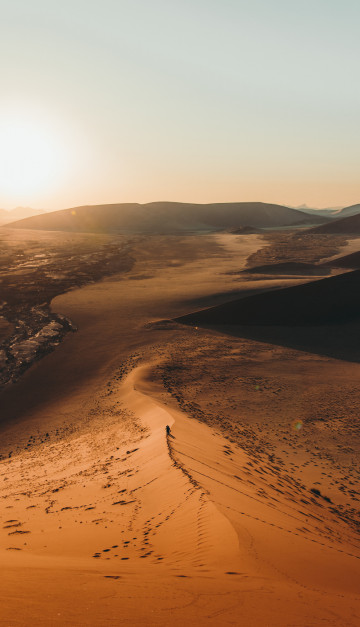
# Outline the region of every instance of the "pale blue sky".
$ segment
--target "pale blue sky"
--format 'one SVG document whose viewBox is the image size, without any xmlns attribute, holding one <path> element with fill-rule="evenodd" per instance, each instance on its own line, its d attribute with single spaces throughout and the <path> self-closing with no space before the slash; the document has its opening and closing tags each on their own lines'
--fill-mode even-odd
<svg viewBox="0 0 360 627">
<path fill-rule="evenodd" d="M 358 80 L 360 3 L 354 1 L 228 0 L 153 0 L 86 0 L 0 0 L 0 68 L 1 90 L 0 114 L 5 125 L 9 114 L 13 124 L 25 114 L 33 126 L 52 137 L 54 151 L 61 153 L 58 176 L 31 188 L 0 185 L 0 207 L 9 208 L 17 204 L 53 208 L 89 203 L 162 200 L 205 201 L 258 200 L 296 205 L 305 202 L 311 206 L 344 205 L 360 201 L 359 165 L 360 149 L 360 89 Z"/>
</svg>

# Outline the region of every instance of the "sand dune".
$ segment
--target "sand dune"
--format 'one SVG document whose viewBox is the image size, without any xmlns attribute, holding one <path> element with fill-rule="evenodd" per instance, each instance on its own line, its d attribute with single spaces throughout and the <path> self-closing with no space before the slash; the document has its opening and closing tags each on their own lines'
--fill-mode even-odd
<svg viewBox="0 0 360 627">
<path fill-rule="evenodd" d="M 340 257 L 338 257 L 330 261 L 324 262 L 324 265 L 334 267 L 354 269 L 360 269 L 360 251 L 359 251 Z"/>
<path fill-rule="evenodd" d="M 0 621 L 5 625 L 82 625 L 97 626 L 127 624 L 136 626 L 239 625 L 279 627 L 304 626 L 356 627 L 360 617 L 358 587 L 360 549 L 357 530 L 358 479 L 354 465 L 357 443 L 359 366 L 294 351 L 170 322 L 188 311 L 201 298 L 207 307 L 236 289 L 251 290 L 259 285 L 252 281 L 240 284 L 231 271 L 244 268 L 248 257 L 265 244 L 258 235 L 236 236 L 223 234 L 206 238 L 140 239 L 131 250 L 134 263 L 128 271 L 56 297 L 51 308 L 72 320 L 79 330 L 34 366 L 16 383 L 2 391 L 1 401 L 0 574 Z M 278 287 L 289 283 L 273 280 Z"/>
<path fill-rule="evenodd" d="M 327 274 L 326 268 L 318 265 L 304 262 L 282 262 L 282 263 L 253 266 L 245 269 L 242 273 L 273 275 L 298 275 L 302 276 Z"/>
<path fill-rule="evenodd" d="M 341 218 L 333 220 L 330 222 L 311 229 L 311 232 L 314 233 L 344 234 L 353 235 L 360 234 L 360 212 L 355 215 L 351 215 L 348 217 Z"/>
<path fill-rule="evenodd" d="M 339 276 L 328 278 L 297 286 L 250 296 L 208 309 L 191 313 L 176 320 L 186 324 L 204 324 L 257 325 L 265 326 L 270 325 L 286 326 L 301 325 L 328 324 L 349 321 L 360 317 L 360 271 L 355 271 Z"/>
<path fill-rule="evenodd" d="M 309 216 L 299 211 L 282 206 L 264 203 L 252 202 L 205 204 L 197 204 L 166 202 L 156 202 L 142 205 L 137 203 L 125 204 L 102 205 L 78 207 L 58 211 L 12 223 L 13 228 L 105 233 L 113 232 L 120 233 L 148 232 L 153 233 L 175 233 L 185 231 L 210 231 L 251 226 L 256 227 L 280 227 L 305 223 L 310 224 L 316 224 L 324 221 L 314 216 Z"/>
</svg>

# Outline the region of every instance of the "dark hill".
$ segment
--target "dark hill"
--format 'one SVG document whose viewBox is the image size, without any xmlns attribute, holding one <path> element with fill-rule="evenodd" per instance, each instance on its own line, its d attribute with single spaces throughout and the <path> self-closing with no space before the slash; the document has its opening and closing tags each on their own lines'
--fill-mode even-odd
<svg viewBox="0 0 360 627">
<path fill-rule="evenodd" d="M 235 227 L 228 230 L 229 233 L 235 235 L 259 234 L 263 232 L 263 229 L 249 225 L 245 225 L 247 226 Z"/>
<path fill-rule="evenodd" d="M 185 203 L 163 202 L 158 202 L 141 205 L 135 203 L 129 204 L 120 204 L 85 206 L 53 212 L 12 223 L 11 227 L 16 228 L 64 231 L 107 233 L 173 233 L 195 231 L 215 231 L 223 229 L 244 227 L 250 224 L 256 227 L 274 228 L 311 223 L 318 223 L 318 218 L 306 215 L 299 211 L 284 206 L 262 203 L 240 203 L 192 204 Z"/>
<path fill-rule="evenodd" d="M 242 271 L 242 274 L 248 273 L 255 274 L 268 275 L 266 274 L 275 275 L 316 275 L 323 274 L 327 272 L 326 268 L 316 264 L 301 262 L 282 262 L 278 263 L 256 266 L 248 268 Z"/>
<path fill-rule="evenodd" d="M 360 317 L 360 269 L 355 271 L 288 288 L 261 293 L 235 300 L 224 304 L 186 315 L 177 319 L 181 323 L 200 326 L 229 325 L 267 326 L 271 325 L 282 326 L 302 326 L 331 324 L 351 321 Z"/>
<path fill-rule="evenodd" d="M 355 215 L 343 218 L 337 219 L 333 219 L 332 221 L 313 228 L 308 232 L 310 233 L 349 234 L 360 234 L 360 213 Z"/>
</svg>

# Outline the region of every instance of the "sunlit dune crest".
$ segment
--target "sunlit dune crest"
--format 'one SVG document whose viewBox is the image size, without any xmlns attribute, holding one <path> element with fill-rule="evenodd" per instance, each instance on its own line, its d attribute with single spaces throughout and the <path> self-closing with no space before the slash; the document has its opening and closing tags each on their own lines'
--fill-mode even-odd
<svg viewBox="0 0 360 627">
<path fill-rule="evenodd" d="M 291 209 L 251 206 L 174 206 L 174 216 L 197 229 L 158 233 L 163 204 L 150 207 L 133 204 L 124 211 L 129 229 L 132 212 L 145 218 L 135 232 L 116 232 L 123 205 L 107 210 L 80 208 L 37 216 L 1 228 L 3 317 L 0 327 L 1 401 L 0 438 L 1 508 L 2 616 L 10 625 L 14 614 L 13 589 L 18 590 L 16 621 L 25 627 L 41 614 L 44 624 L 107 625 L 119 618 L 132 624 L 176 625 L 243 624 L 259 626 L 320 625 L 331 615 L 342 617 L 337 623 L 357 627 L 359 608 L 357 593 L 360 550 L 358 528 L 359 478 L 357 472 L 360 320 L 357 257 L 360 247 L 358 234 L 318 233 L 308 221 L 274 228 L 263 227 L 253 234 L 233 223 L 237 214 L 240 223 L 252 208 L 258 220 L 298 219 Z M 91 230 L 106 226 L 108 233 L 71 232 L 71 219 Z M 67 228 L 44 230 L 45 223 Z"/>
<path fill-rule="evenodd" d="M 0 627 L 360 627 L 360 226 L 359 115 L 360 2 L 194 1 L 113 0 L 108 2 L 17 0 L 0 4 Z"/>
</svg>

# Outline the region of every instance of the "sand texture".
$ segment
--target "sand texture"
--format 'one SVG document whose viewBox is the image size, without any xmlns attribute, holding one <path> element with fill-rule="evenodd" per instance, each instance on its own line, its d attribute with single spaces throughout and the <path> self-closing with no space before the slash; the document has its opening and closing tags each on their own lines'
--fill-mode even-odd
<svg viewBox="0 0 360 627">
<path fill-rule="evenodd" d="M 56 349 L 37 360 L 1 392 L 0 491 L 0 624 L 6 626 L 130 626 L 237 625 L 247 627 L 356 627 L 360 620 L 359 466 L 359 359 L 338 359 L 321 351 L 293 347 L 291 340 L 254 338 L 224 325 L 219 329 L 180 324 L 176 319 L 194 311 L 214 307 L 261 290 L 265 297 L 279 289 L 304 284 L 304 277 L 267 276 L 264 280 L 241 274 L 252 256 L 262 262 L 261 250 L 269 249 L 269 259 L 289 261 L 284 252 L 277 259 L 273 244 L 259 234 L 223 235 L 133 238 L 126 242 L 126 266 L 89 285 L 86 278 L 60 289 L 51 300 L 50 314 L 67 318 L 78 331 L 64 335 Z M 318 263 L 322 243 L 323 259 L 338 253 L 339 239 L 331 243 L 322 236 L 313 256 L 294 254 L 293 262 Z M 5 341 L 13 329 L 3 326 Z"/>
</svg>

